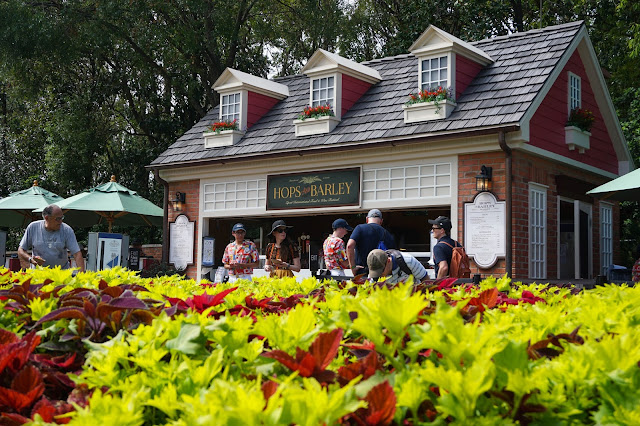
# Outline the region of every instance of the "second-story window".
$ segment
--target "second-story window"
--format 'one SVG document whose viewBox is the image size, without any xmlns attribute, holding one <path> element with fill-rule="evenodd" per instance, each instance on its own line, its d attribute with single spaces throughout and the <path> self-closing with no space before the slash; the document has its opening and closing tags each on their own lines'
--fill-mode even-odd
<svg viewBox="0 0 640 426">
<path fill-rule="evenodd" d="M 312 85 L 312 99 L 311 106 L 314 107 L 321 105 L 330 105 L 332 108 L 334 104 L 334 77 L 326 77 L 324 78 L 314 79 Z"/>
<path fill-rule="evenodd" d="M 448 83 L 448 56 L 442 56 L 440 57 L 425 59 L 421 61 L 421 90 L 431 89 L 435 89 L 439 87 L 446 88 L 450 86 Z"/>
<path fill-rule="evenodd" d="M 581 81 L 580 77 L 572 73 L 569 73 L 569 112 L 577 108 L 581 108 Z"/>
<path fill-rule="evenodd" d="M 240 102 L 241 96 L 239 92 L 235 94 L 225 95 L 222 96 L 221 109 L 221 121 L 227 121 L 240 120 Z"/>
</svg>

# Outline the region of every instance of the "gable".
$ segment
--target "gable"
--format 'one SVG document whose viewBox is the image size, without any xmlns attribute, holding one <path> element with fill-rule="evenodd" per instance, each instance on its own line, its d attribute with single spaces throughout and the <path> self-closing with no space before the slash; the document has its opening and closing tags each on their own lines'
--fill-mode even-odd
<svg viewBox="0 0 640 426">
<path fill-rule="evenodd" d="M 628 172 L 633 162 L 608 91 L 592 45 L 589 40 L 586 28 L 582 25 L 579 32 L 573 40 L 542 89 L 537 93 L 536 98 L 521 122 L 529 131 L 529 142 L 532 147 L 539 148 L 556 155 L 618 175 Z M 580 77 L 582 86 L 582 107 L 593 112 L 596 119 L 591 131 L 590 148 L 584 154 L 567 150 L 564 136 L 560 136 L 568 117 L 568 72 L 570 72 Z"/>
</svg>

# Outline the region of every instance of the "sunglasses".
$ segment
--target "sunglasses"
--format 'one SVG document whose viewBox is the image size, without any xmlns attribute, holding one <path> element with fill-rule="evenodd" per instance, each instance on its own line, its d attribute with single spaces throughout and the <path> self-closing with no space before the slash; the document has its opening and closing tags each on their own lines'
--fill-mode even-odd
<svg viewBox="0 0 640 426">
<path fill-rule="evenodd" d="M 63 221 L 65 216 L 63 215 L 63 216 L 57 217 L 53 217 L 51 218 L 58 222 L 62 222 Z"/>
<path fill-rule="evenodd" d="M 275 232 L 281 233 L 285 233 L 287 232 L 286 228 L 278 228 L 280 229 L 276 229 Z"/>
<path fill-rule="evenodd" d="M 441 227 L 437 227 L 435 226 L 431 228 L 434 230 L 443 229 Z"/>
<path fill-rule="evenodd" d="M 240 234 L 244 234 L 247 232 L 244 230 L 237 230 L 233 232 Z"/>
</svg>

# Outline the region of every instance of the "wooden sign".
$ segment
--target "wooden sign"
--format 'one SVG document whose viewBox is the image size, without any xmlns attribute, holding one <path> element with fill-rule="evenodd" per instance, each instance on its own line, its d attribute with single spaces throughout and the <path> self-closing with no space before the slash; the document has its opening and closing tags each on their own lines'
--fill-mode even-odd
<svg viewBox="0 0 640 426">
<path fill-rule="evenodd" d="M 349 206 L 358 206 L 360 202 L 360 179 L 361 173 L 360 168 L 349 168 L 351 169 L 328 170 L 296 174 L 278 175 L 267 175 L 267 210 L 296 209 L 303 208 Z"/>
<path fill-rule="evenodd" d="M 174 264 L 176 269 L 185 269 L 188 265 L 193 264 L 195 227 L 195 222 L 190 222 L 186 215 L 178 215 L 174 222 L 169 224 L 170 228 L 170 238 L 169 262 Z"/>
</svg>

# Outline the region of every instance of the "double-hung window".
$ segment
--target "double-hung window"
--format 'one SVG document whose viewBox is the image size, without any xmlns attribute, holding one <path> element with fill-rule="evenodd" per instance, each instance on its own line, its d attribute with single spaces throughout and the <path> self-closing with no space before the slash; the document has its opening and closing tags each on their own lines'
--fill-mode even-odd
<svg viewBox="0 0 640 426">
<path fill-rule="evenodd" d="M 236 120 L 240 121 L 240 113 L 241 93 L 234 93 L 236 94 L 223 95 L 221 105 L 221 117 L 220 117 L 222 121 L 231 121 Z"/>
<path fill-rule="evenodd" d="M 421 60 L 421 90 L 431 89 L 435 90 L 439 87 L 445 88 L 449 88 L 448 79 L 448 56 L 442 56 L 433 58 L 425 59 Z"/>
<path fill-rule="evenodd" d="M 327 105 L 331 106 L 333 109 L 334 103 L 335 79 L 332 75 L 331 77 L 329 77 L 314 79 L 312 83 L 312 99 L 311 106 L 313 107 Z"/>
<path fill-rule="evenodd" d="M 569 73 L 569 112 L 577 108 L 581 108 L 581 81 L 580 77 L 572 73 Z"/>
<path fill-rule="evenodd" d="M 547 189 L 544 185 L 530 183 L 529 188 L 529 278 L 536 279 L 542 279 L 546 278 L 546 251 L 547 247 L 546 234 L 546 215 L 547 207 L 546 203 Z"/>
<path fill-rule="evenodd" d="M 600 214 L 601 256 L 601 266 L 602 274 L 607 274 L 608 268 L 613 262 L 613 223 L 612 216 L 613 210 L 611 204 L 601 203 L 600 208 Z"/>
</svg>

